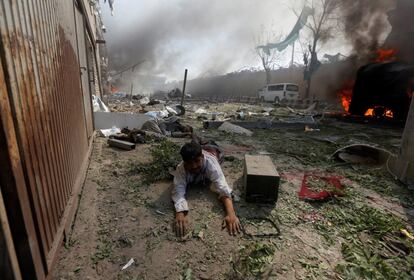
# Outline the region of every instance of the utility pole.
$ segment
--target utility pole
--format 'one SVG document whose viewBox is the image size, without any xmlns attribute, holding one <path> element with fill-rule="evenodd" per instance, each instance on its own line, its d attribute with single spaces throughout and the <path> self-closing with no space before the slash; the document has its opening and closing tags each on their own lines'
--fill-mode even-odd
<svg viewBox="0 0 414 280">
<path fill-rule="evenodd" d="M 184 79 L 183 84 L 182 95 L 181 102 L 181 106 L 185 105 L 184 104 L 185 93 L 187 78 L 188 69 L 185 69 Z"/>
<path fill-rule="evenodd" d="M 130 96 L 130 102 L 132 102 L 133 86 L 133 82 L 131 83 Z"/>
</svg>

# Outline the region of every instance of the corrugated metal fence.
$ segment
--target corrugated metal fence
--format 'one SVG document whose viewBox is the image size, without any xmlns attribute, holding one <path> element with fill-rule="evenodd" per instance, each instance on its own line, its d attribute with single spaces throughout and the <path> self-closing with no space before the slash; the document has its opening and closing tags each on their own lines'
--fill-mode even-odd
<svg viewBox="0 0 414 280">
<path fill-rule="evenodd" d="M 73 216 L 77 201 L 77 194 L 80 188 L 87 165 L 93 131 L 91 107 L 90 87 L 88 70 L 95 65 L 88 65 L 88 49 L 85 42 L 87 37 L 81 2 L 66 0 L 1 0 L 0 5 L 0 94 L 0 146 L 1 150 L 0 163 L 0 186 L 9 223 L 4 226 L 9 227 L 13 240 L 7 240 L 13 242 L 20 269 L 24 279 L 42 279 L 48 275 L 67 228 Z"/>
</svg>

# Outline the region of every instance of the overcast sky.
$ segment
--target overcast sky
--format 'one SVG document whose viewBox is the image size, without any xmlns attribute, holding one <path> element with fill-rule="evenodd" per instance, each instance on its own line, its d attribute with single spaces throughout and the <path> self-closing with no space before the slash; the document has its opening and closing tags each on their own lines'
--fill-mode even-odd
<svg viewBox="0 0 414 280">
<path fill-rule="evenodd" d="M 115 0 L 114 7 L 114 16 L 111 16 L 108 4 L 101 3 L 104 22 L 107 29 L 106 38 L 108 49 L 111 54 L 110 66 L 121 69 L 142 60 L 146 60 L 138 70 L 142 74 L 166 76 L 168 80 L 182 79 L 184 69 L 188 67 L 190 79 L 205 75 L 222 74 L 246 68 L 261 66 L 254 49 L 256 39 L 264 28 L 278 34 L 288 35 L 297 19 L 291 8 L 299 11 L 303 5 L 299 0 L 125 0 Z M 323 52 L 335 54 L 340 51 L 346 54 L 349 49 L 340 38 L 324 48 Z M 287 67 L 290 59 L 292 48 L 288 48 L 280 64 Z M 297 44 L 295 57 L 296 63 L 302 63 L 302 54 L 301 47 Z"/>
</svg>

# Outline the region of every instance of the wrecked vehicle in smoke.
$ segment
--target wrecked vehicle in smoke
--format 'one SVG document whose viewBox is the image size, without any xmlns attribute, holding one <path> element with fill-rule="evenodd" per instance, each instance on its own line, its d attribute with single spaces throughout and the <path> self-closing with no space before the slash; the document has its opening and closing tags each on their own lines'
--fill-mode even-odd
<svg viewBox="0 0 414 280">
<path fill-rule="evenodd" d="M 356 81 L 354 86 L 352 99 L 350 105 L 349 112 L 354 115 L 362 115 L 366 114 L 368 110 L 372 110 L 372 115 L 378 117 L 384 117 L 388 110 L 388 115 L 399 120 L 405 120 L 409 110 L 410 103 L 414 89 L 414 65 L 407 64 L 402 62 L 383 62 L 381 63 L 371 63 L 360 68 L 357 73 Z"/>
</svg>

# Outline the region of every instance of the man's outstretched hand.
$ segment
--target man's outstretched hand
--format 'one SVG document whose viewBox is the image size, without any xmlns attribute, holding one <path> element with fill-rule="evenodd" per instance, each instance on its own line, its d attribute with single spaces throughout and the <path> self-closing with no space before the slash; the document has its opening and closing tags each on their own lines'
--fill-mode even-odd
<svg viewBox="0 0 414 280">
<path fill-rule="evenodd" d="M 228 231 L 230 235 L 235 235 L 240 233 L 242 229 L 241 226 L 240 222 L 236 215 L 227 215 L 224 219 L 223 221 L 222 228 L 227 228 Z"/>
<path fill-rule="evenodd" d="M 189 222 L 188 221 L 187 213 L 185 212 L 177 212 L 176 215 L 174 226 L 175 232 L 178 237 L 184 237 L 187 231 Z"/>
<path fill-rule="evenodd" d="M 223 221 L 222 228 L 227 228 L 228 231 L 230 235 L 235 235 L 241 232 L 242 228 L 240 222 L 235 213 L 232 201 L 230 197 L 225 197 L 225 196 L 221 198 L 226 212 L 226 215 Z"/>
</svg>

